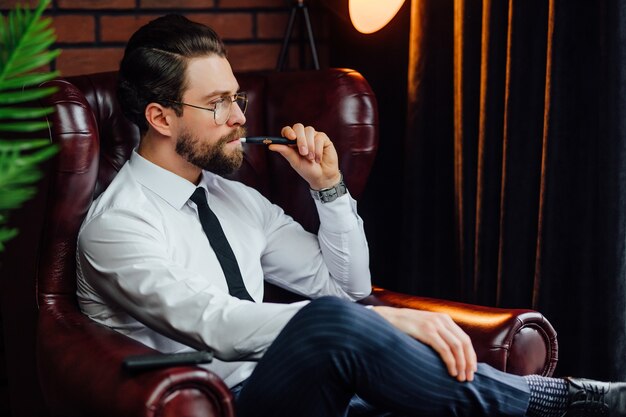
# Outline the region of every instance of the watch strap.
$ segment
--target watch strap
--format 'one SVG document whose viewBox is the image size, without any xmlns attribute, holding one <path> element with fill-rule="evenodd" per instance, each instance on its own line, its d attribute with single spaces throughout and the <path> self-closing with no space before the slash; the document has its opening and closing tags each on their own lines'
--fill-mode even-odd
<svg viewBox="0 0 626 417">
<path fill-rule="evenodd" d="M 320 190 L 316 190 L 310 189 L 311 194 L 314 199 L 319 201 L 322 203 L 329 203 L 346 194 L 347 192 L 347 188 L 343 180 L 343 176 L 341 173 L 341 178 L 339 182 L 335 185 L 331 187 L 325 188 Z"/>
</svg>

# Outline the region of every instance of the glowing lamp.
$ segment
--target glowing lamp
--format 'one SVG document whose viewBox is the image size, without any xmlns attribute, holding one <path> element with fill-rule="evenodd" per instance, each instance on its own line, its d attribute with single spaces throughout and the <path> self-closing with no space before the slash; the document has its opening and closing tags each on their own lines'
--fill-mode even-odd
<svg viewBox="0 0 626 417">
<path fill-rule="evenodd" d="M 318 0 L 322 5 L 336 14 L 342 19 L 347 20 L 347 13 L 354 28 L 358 31 L 365 34 L 371 34 L 381 29 L 389 23 L 399 11 L 406 0 Z M 319 62 L 316 48 L 306 0 L 290 0 L 292 5 L 290 14 L 277 64 L 277 70 L 280 71 L 284 69 L 287 54 L 297 12 L 301 11 L 303 15 L 306 31 L 306 35 L 308 39 L 313 61 L 313 65 L 315 69 L 319 69 Z M 346 4 L 348 9 L 346 14 Z"/>
<path fill-rule="evenodd" d="M 383 28 L 397 13 L 403 4 L 405 0 L 349 0 L 348 8 L 351 21 L 354 27 L 361 33 L 368 34 L 375 32 Z"/>
</svg>

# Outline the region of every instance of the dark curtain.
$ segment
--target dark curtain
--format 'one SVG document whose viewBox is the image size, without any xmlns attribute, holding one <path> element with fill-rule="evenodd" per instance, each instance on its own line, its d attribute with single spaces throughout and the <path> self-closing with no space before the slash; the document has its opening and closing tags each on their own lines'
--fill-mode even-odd
<svg viewBox="0 0 626 417">
<path fill-rule="evenodd" d="M 395 288 L 413 293 L 505 307 L 533 308 L 542 312 L 558 330 L 560 347 L 557 373 L 626 381 L 626 3 L 619 0 L 412 0 L 408 90 L 408 120 L 405 163 L 406 171 L 403 272 L 396 280 Z"/>
</svg>

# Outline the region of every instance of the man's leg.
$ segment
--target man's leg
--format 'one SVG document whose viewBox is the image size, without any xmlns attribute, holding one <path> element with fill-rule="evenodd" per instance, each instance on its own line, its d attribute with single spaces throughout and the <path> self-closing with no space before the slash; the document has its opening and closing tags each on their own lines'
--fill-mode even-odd
<svg viewBox="0 0 626 417">
<path fill-rule="evenodd" d="M 357 305 L 329 297 L 316 300 L 301 310 L 288 324 L 269 349 L 243 388 L 236 403 L 238 417 L 342 416 L 355 393 L 378 408 L 402 415 L 453 416 L 524 416 L 529 402 L 529 387 L 523 378 L 503 373 L 483 364 L 479 365 L 474 382 L 460 383 L 450 376 L 438 355 L 430 348 L 396 329 L 376 313 Z"/>
</svg>

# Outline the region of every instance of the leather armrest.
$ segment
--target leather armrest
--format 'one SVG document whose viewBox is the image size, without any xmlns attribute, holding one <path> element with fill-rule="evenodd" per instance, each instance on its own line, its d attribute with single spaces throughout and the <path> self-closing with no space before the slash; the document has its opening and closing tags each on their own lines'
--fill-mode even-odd
<svg viewBox="0 0 626 417">
<path fill-rule="evenodd" d="M 473 342 L 479 361 L 487 363 L 496 368 L 506 372 L 520 375 L 537 374 L 548 376 L 553 374 L 558 358 L 558 344 L 555 330 L 545 317 L 536 311 L 524 309 L 506 309 L 487 307 L 402 294 L 374 287 L 371 295 L 360 303 L 375 305 L 386 305 L 446 313 L 469 335 Z"/>
<path fill-rule="evenodd" d="M 38 339 L 37 344 L 38 367 L 42 389 L 48 405 L 53 415 L 74 416 L 94 416 L 139 417 L 210 416 L 233 417 L 234 413 L 231 393 L 219 377 L 204 368 L 193 366 L 180 366 L 134 374 L 124 371 L 121 365 L 124 358 L 130 355 L 156 353 L 155 351 L 131 339 L 92 321 L 82 314 L 70 300 L 48 298 L 46 304 L 40 307 Z"/>
</svg>

